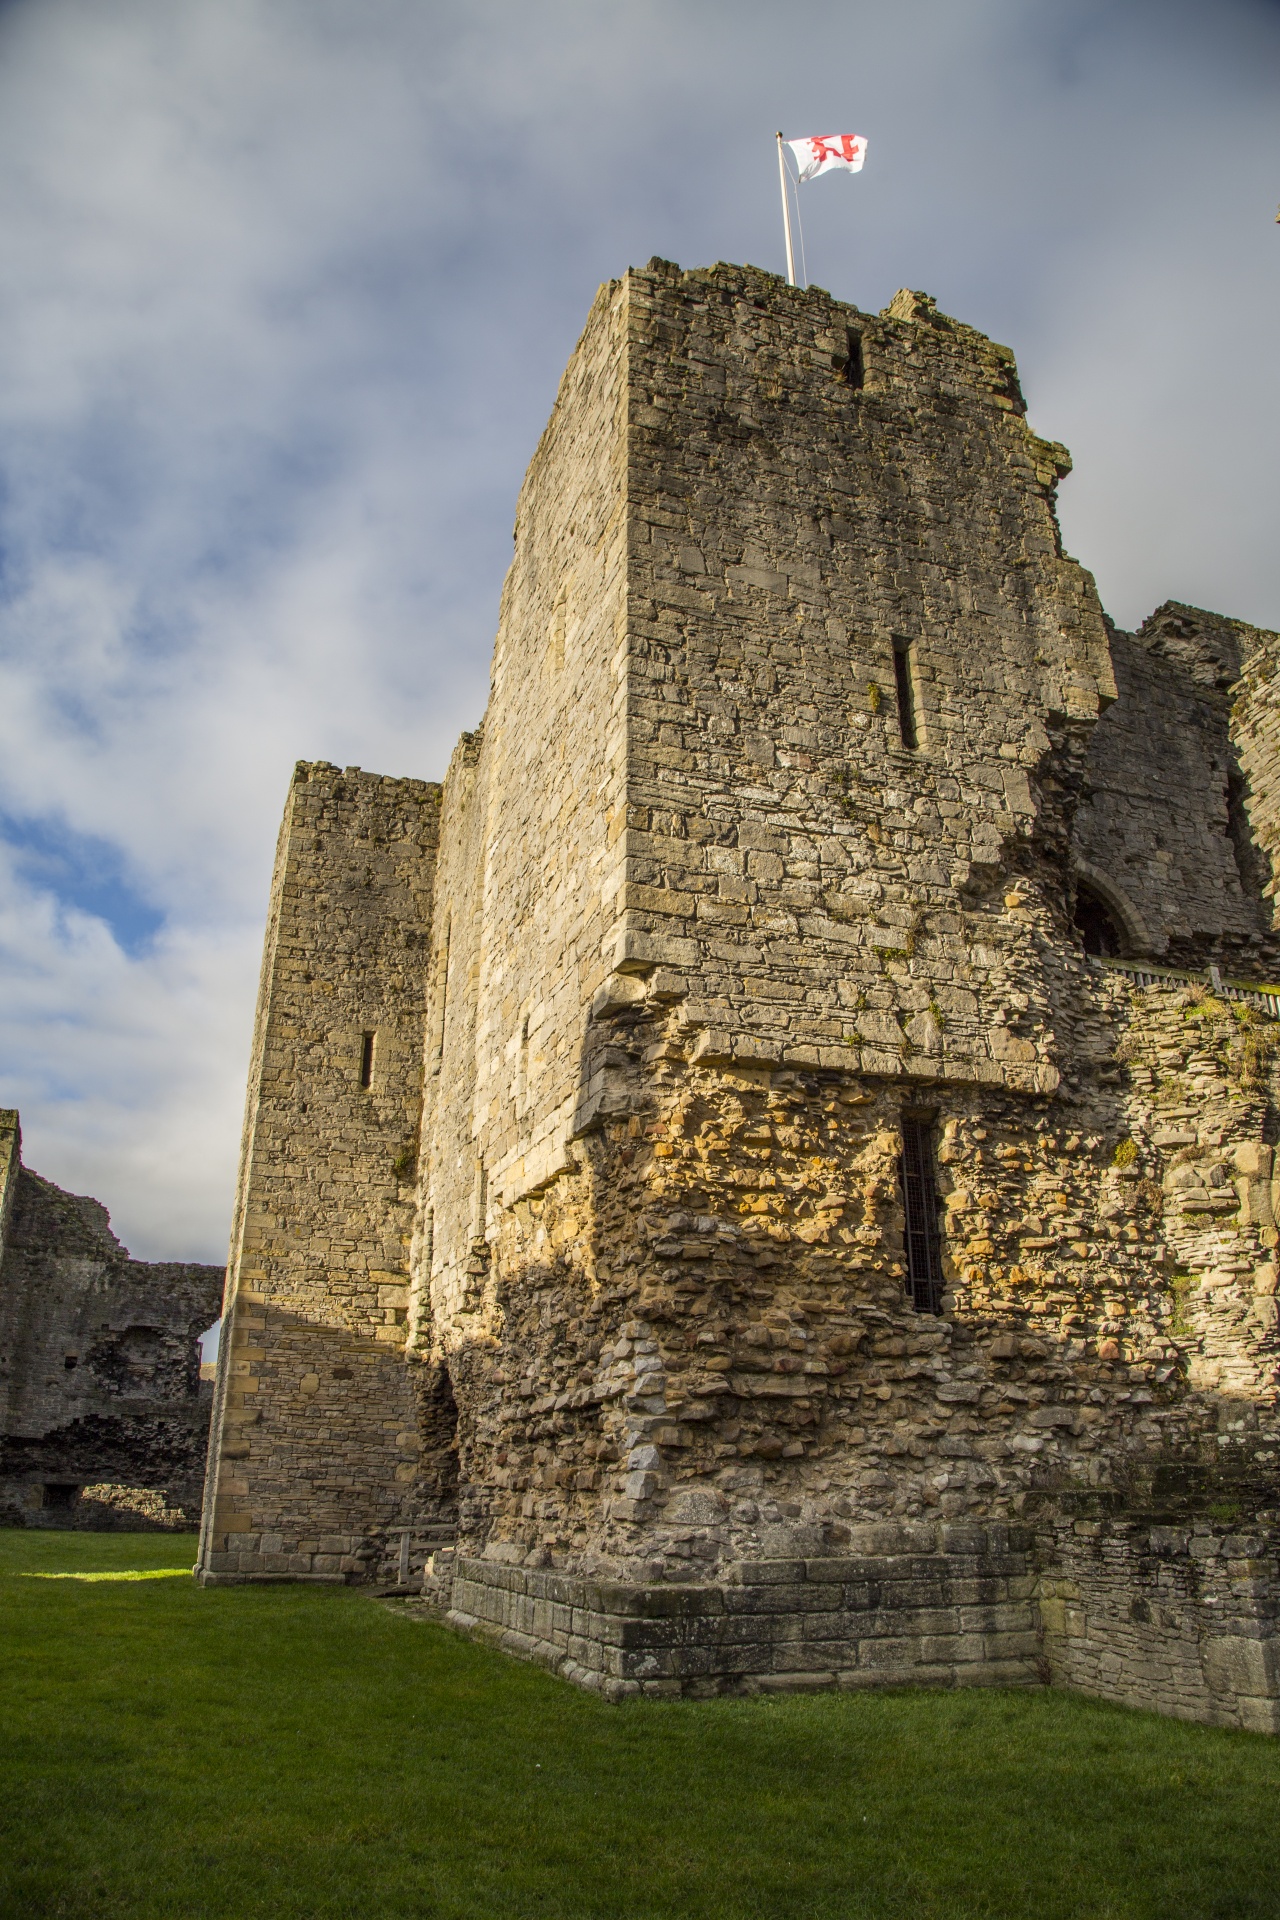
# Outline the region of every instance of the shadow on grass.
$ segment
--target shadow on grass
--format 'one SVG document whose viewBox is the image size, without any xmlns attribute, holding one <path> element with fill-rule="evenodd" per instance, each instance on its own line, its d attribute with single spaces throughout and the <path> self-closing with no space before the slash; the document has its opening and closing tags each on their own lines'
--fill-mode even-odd
<svg viewBox="0 0 1280 1920">
<path fill-rule="evenodd" d="M 29 1572 L 121 1572 L 191 1565 L 191 1536 L 0 1534 L 0 1708 L 6 1733 L 0 1758 L 0 1911 L 17 1915 L 249 1920 L 249 1916 L 548 1920 L 1013 1920 L 1273 1920 L 1280 1911 L 1280 1845 L 1275 1822 L 1280 1742 L 1166 1721 L 1057 1694 L 911 1693 L 609 1706 L 436 1626 L 406 1621 L 355 1591 L 290 1587 L 200 1590 L 177 1579 L 90 1582 L 23 1579 Z"/>
</svg>

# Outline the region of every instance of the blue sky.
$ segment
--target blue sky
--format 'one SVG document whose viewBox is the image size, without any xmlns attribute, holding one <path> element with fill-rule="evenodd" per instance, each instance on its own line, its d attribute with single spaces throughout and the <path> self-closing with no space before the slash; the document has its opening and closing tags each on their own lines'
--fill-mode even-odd
<svg viewBox="0 0 1280 1920">
<path fill-rule="evenodd" d="M 517 488 L 598 282 L 655 253 L 692 265 L 724 258 L 782 267 L 773 131 L 866 133 L 866 171 L 812 182 L 803 200 L 810 277 L 870 309 L 909 284 L 1016 349 L 1036 429 L 1071 446 L 1077 469 L 1060 494 L 1065 536 L 1123 625 L 1172 596 L 1280 626 L 1280 545 L 1274 532 L 1280 159 L 1275 138 L 1280 12 L 1273 0 L 894 0 L 813 0 L 802 9 L 724 0 L 130 0 L 8 0 L 0 19 L 0 1103 L 21 1108 L 29 1165 L 108 1204 L 121 1237 L 142 1256 L 224 1257 L 267 880 L 289 768 L 299 756 L 439 778 L 457 733 L 479 718 Z"/>
</svg>

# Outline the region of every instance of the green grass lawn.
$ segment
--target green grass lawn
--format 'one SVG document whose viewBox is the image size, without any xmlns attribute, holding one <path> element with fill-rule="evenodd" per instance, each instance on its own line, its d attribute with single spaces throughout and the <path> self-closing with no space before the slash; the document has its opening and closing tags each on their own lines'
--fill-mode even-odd
<svg viewBox="0 0 1280 1920">
<path fill-rule="evenodd" d="M 1201 1920 L 1280 1915 L 1280 1742 L 1162 1720 L 1057 1694 L 908 1693 L 610 1706 L 433 1625 L 406 1621 L 355 1591 L 288 1587 L 198 1591 L 184 1578 L 88 1581 L 35 1575 L 189 1567 L 192 1536 L 51 1534 L 1 1531 L 0 1915 L 35 1916 L 241 1917 L 548 1916 L 562 1920 L 851 1920 L 867 1917 Z"/>
</svg>

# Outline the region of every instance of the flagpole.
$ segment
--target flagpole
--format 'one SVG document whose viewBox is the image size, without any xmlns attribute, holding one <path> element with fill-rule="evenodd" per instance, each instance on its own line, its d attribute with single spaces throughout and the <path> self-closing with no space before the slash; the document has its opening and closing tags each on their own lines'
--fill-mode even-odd
<svg viewBox="0 0 1280 1920">
<path fill-rule="evenodd" d="M 784 158 L 783 137 L 780 129 L 777 134 L 778 155 L 787 265 L 787 280 L 789 285 L 796 286 L 793 246 L 787 189 L 787 177 Z"/>
</svg>

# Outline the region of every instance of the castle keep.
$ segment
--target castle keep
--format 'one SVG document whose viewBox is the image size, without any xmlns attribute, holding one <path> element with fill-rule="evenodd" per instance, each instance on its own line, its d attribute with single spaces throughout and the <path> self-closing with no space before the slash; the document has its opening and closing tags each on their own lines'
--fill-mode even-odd
<svg viewBox="0 0 1280 1920">
<path fill-rule="evenodd" d="M 483 727 L 460 742 L 443 785 L 302 764 L 291 788 L 277 857 L 250 1079 L 200 1559 L 202 1580 L 401 1578 L 470 1626 L 609 1695 L 831 1685 L 1061 1683 L 1214 1721 L 1280 1730 L 1274 1036 L 1280 805 L 1274 634 L 1170 603 L 1131 636 L 1109 626 L 1088 573 L 1061 551 L 1053 495 L 1069 456 L 1028 429 L 1012 355 L 906 291 L 875 316 L 745 267 L 684 273 L 659 259 L 600 290 L 522 490 Z"/>
</svg>

